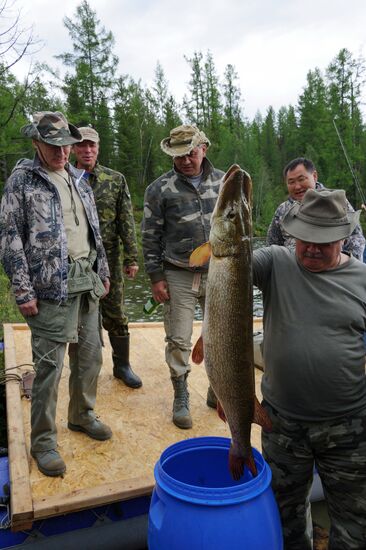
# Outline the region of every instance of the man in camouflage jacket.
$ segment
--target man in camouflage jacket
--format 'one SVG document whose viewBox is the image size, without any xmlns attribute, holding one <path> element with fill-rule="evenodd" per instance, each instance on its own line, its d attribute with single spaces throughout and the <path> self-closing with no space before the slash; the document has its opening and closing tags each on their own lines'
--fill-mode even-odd
<svg viewBox="0 0 366 550">
<path fill-rule="evenodd" d="M 32 389 L 31 420 L 31 454 L 36 460 L 39 470 L 47 476 L 60 476 L 65 472 L 66 466 L 57 449 L 57 433 L 55 421 L 58 385 L 61 375 L 66 347 L 68 341 L 70 361 L 68 429 L 83 432 L 96 440 L 106 440 L 112 436 L 111 430 L 96 417 L 94 410 L 98 377 L 102 363 L 102 348 L 98 312 L 99 300 L 109 289 L 109 270 L 102 242 L 93 194 L 82 177 L 82 172 L 73 168 L 68 162 L 70 146 L 82 138 L 76 127 L 68 123 L 61 112 L 40 112 L 33 115 L 33 122 L 22 128 L 22 134 L 32 139 L 36 152 L 34 161 L 22 160 L 16 166 L 6 184 L 1 203 L 0 222 L 0 259 L 11 282 L 16 301 L 31 330 L 35 376 Z"/>
<path fill-rule="evenodd" d="M 137 262 L 138 254 L 134 220 L 131 199 L 127 183 L 124 176 L 118 172 L 100 165 L 97 161 L 99 150 L 99 135 L 92 127 L 82 127 L 78 129 L 82 136 L 82 141 L 73 145 L 73 152 L 76 158 L 76 167 L 85 170 L 84 175 L 93 190 L 98 213 L 101 232 L 110 270 L 110 293 L 100 304 L 103 326 L 107 330 L 113 351 L 113 375 L 132 388 L 138 388 L 142 386 L 142 382 L 139 376 L 132 370 L 129 359 L 130 337 L 128 327 L 128 319 L 124 306 L 124 275 L 131 279 L 135 278 L 139 268 Z M 123 265 L 122 258 L 121 243 L 123 247 Z"/>
<path fill-rule="evenodd" d="M 295 239 L 286 233 L 282 226 L 282 220 L 295 202 L 301 202 L 306 190 L 310 188 L 318 190 L 325 189 L 324 185 L 317 181 L 317 172 L 314 165 L 311 160 L 303 157 L 299 157 L 289 162 L 284 170 L 284 178 L 288 189 L 289 195 L 288 199 L 282 203 L 276 210 L 267 232 L 267 245 L 269 246 L 273 244 L 286 247 L 291 250 L 295 251 Z M 354 256 L 356 259 L 363 260 L 363 253 L 365 245 L 365 239 L 360 224 L 357 224 L 351 235 L 344 241 L 343 251 Z M 352 212 L 355 210 L 347 200 L 348 211 Z"/>
<path fill-rule="evenodd" d="M 146 188 L 144 203 L 144 213 L 142 225 L 142 238 L 145 269 L 151 280 L 153 298 L 164 305 L 164 321 L 166 337 L 166 360 L 169 367 L 174 390 L 173 421 L 179 428 L 191 428 L 192 422 L 189 407 L 189 395 L 187 387 L 187 377 L 190 370 L 189 359 L 191 348 L 191 339 L 195 309 L 197 302 L 204 310 L 205 290 L 208 266 L 196 270 L 188 266 L 191 252 L 209 239 L 211 216 L 218 194 L 223 172 L 215 169 L 206 157 L 206 151 L 210 143 L 204 133 L 194 126 L 184 125 L 171 130 L 169 137 L 161 141 L 161 147 L 164 152 L 173 157 L 173 169 L 161 176 Z M 215 396 L 209 387 L 207 405 L 215 406 Z"/>
</svg>

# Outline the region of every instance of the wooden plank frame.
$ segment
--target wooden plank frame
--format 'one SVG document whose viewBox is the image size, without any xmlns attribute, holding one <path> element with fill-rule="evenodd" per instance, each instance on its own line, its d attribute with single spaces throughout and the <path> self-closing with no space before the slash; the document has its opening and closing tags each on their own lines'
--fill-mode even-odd
<svg viewBox="0 0 366 550">
<path fill-rule="evenodd" d="M 154 475 L 141 478 L 114 482 L 91 488 L 73 491 L 69 494 L 42 498 L 41 500 L 33 500 L 29 471 L 29 464 L 25 439 L 23 419 L 21 412 L 21 392 L 19 380 L 9 380 L 6 384 L 7 422 L 11 505 L 11 531 L 30 530 L 34 521 L 104 505 L 114 502 L 126 500 L 151 494 L 155 484 Z M 5 370 L 19 375 L 19 370 L 16 365 L 16 357 L 14 337 L 14 330 L 28 330 L 28 326 L 24 324 L 4 324 Z"/>
<path fill-rule="evenodd" d="M 32 460 L 29 456 L 28 442 L 22 409 L 21 388 L 18 380 L 9 380 L 6 384 L 9 465 L 11 496 L 11 522 L 13 531 L 30 529 L 34 521 L 139 497 L 151 495 L 155 483 L 152 464 L 140 470 L 141 475 L 131 473 L 126 479 L 116 479 L 112 482 L 104 480 L 93 485 L 84 486 L 78 485 L 61 493 L 41 493 L 37 495 L 32 486 L 34 471 L 31 473 Z M 195 420 L 193 429 L 188 431 L 177 430 L 171 422 L 171 385 L 165 370 L 163 326 L 161 322 L 129 323 L 134 345 L 134 361 L 142 356 L 142 347 L 147 341 L 149 357 L 155 357 L 158 369 L 154 373 L 150 370 L 143 373 L 145 393 L 119 387 L 111 372 L 110 365 L 106 365 L 107 369 L 107 393 L 114 384 L 120 400 L 126 398 L 126 414 L 131 414 L 135 406 L 135 398 L 141 406 L 151 396 L 157 400 L 149 406 L 157 408 L 152 422 L 159 422 L 161 431 L 164 437 L 159 438 L 155 431 L 156 424 L 151 424 L 149 432 L 143 420 L 139 420 L 143 445 L 147 444 L 146 439 L 151 443 L 157 442 L 156 452 L 162 452 L 165 446 L 183 438 L 207 435 L 229 436 L 228 428 L 218 419 L 216 412 L 206 406 L 207 377 L 203 369 L 197 368 L 192 375 L 191 389 L 192 405 Z M 4 324 L 5 369 L 13 373 L 21 372 L 17 365 L 17 352 L 21 351 L 16 346 L 16 340 L 22 341 L 23 336 L 15 331 L 29 331 L 27 324 Z M 201 321 L 196 321 L 194 325 L 194 339 L 200 334 Z M 254 330 L 260 330 L 262 319 L 254 321 Z M 262 374 L 256 373 L 257 394 L 259 398 L 259 381 Z M 106 361 L 111 361 L 110 350 L 107 350 L 109 358 L 105 355 Z M 70 434 L 70 437 L 85 437 L 79 434 Z M 159 394 L 151 388 L 159 386 Z M 130 431 L 126 435 L 126 440 L 132 436 Z M 154 460 L 159 457 L 154 455 Z"/>
</svg>

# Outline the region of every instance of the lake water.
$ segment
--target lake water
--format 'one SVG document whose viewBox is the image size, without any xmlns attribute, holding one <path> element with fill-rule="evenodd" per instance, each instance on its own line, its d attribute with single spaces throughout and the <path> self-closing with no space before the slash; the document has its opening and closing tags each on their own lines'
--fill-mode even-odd
<svg viewBox="0 0 366 550">
<path fill-rule="evenodd" d="M 130 322 L 139 322 L 162 321 L 163 317 L 162 308 L 160 307 L 151 315 L 144 314 L 143 307 L 151 295 L 150 281 L 143 269 L 143 264 L 141 259 L 140 264 L 140 270 L 135 280 L 131 281 L 126 279 L 125 286 L 125 301 L 126 311 Z M 258 289 L 254 289 L 254 305 L 253 312 L 254 316 L 262 316 L 262 297 L 260 291 Z M 255 238 L 253 241 L 253 248 L 259 248 L 265 245 L 265 239 L 261 238 Z M 197 306 L 195 314 L 195 320 L 202 320 L 202 313 L 200 307 Z"/>
</svg>

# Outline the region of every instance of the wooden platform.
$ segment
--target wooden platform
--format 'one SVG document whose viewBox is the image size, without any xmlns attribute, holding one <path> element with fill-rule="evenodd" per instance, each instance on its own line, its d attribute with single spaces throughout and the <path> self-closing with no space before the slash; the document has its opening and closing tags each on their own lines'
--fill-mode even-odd
<svg viewBox="0 0 366 550">
<path fill-rule="evenodd" d="M 67 465 L 67 472 L 63 478 L 50 478 L 41 474 L 29 453 L 30 431 L 30 401 L 21 396 L 20 383 L 14 380 L 7 382 L 6 393 L 7 399 L 8 440 L 10 469 L 12 526 L 13 530 L 29 528 L 33 521 L 57 515 L 150 494 L 154 485 L 154 465 L 165 448 L 175 442 L 187 438 L 212 435 L 230 437 L 228 428 L 218 417 L 216 411 L 206 406 L 207 379 L 204 366 L 193 365 L 189 380 L 193 429 L 184 431 L 175 427 L 171 420 L 173 392 L 164 355 L 164 332 L 162 323 L 131 323 L 131 364 L 143 381 L 143 388 L 136 390 L 130 389 L 113 377 L 110 345 L 106 333 L 103 355 L 103 366 L 98 385 L 96 412 L 113 430 L 113 438 L 105 442 L 99 442 L 67 429 L 68 381 L 69 371 L 66 357 L 59 392 L 57 415 L 58 439 L 59 450 Z M 8 372 L 21 374 L 32 370 L 31 364 L 32 360 L 29 331 L 26 324 L 4 324 L 5 367 Z M 252 445 L 260 450 L 260 427 L 252 425 Z M 196 322 L 194 327 L 193 342 L 199 337 L 202 323 Z M 257 397 L 261 398 L 259 386 L 262 373 L 256 369 Z"/>
</svg>

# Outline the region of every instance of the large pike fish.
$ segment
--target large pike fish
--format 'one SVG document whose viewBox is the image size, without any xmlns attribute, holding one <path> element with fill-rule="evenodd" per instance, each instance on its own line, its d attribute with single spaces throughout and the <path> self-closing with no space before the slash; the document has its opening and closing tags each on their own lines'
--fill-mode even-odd
<svg viewBox="0 0 366 550">
<path fill-rule="evenodd" d="M 252 229 L 251 209 L 252 205 L 252 184 L 250 176 L 238 166 L 234 164 L 226 174 L 212 215 L 209 242 L 196 249 L 191 256 L 189 265 L 198 266 L 210 260 L 206 290 L 205 312 L 202 335 L 196 344 L 192 356 L 193 361 L 200 363 L 204 355 L 205 366 L 210 383 L 218 399 L 218 415 L 228 422 L 232 439 L 229 454 L 229 467 L 232 477 L 237 480 L 242 476 L 246 464 L 253 475 L 257 474 L 251 446 L 251 423 L 256 422 L 270 430 L 270 421 L 255 396 L 253 348 Z"/>
</svg>

